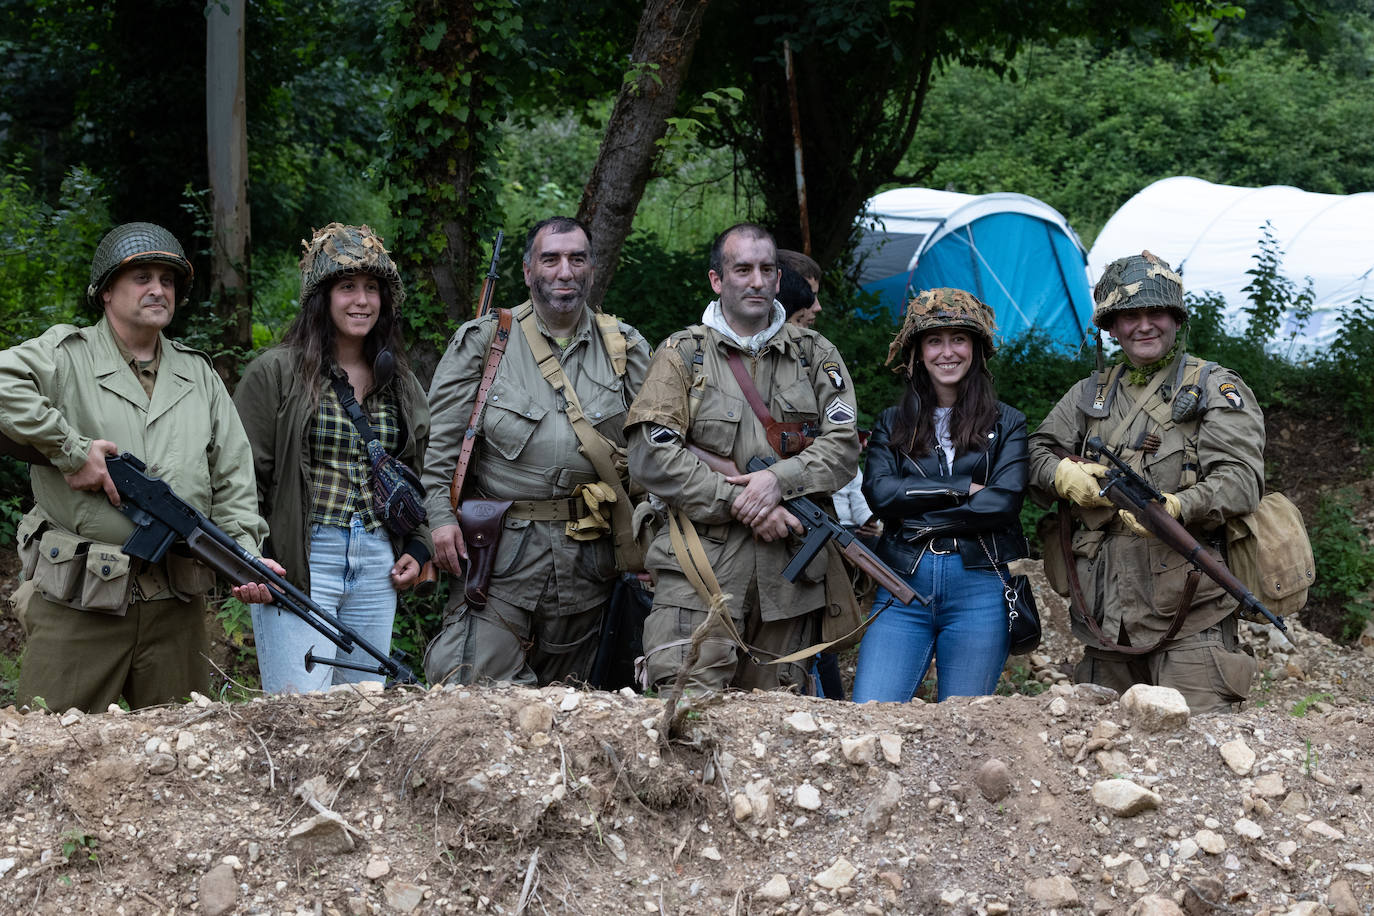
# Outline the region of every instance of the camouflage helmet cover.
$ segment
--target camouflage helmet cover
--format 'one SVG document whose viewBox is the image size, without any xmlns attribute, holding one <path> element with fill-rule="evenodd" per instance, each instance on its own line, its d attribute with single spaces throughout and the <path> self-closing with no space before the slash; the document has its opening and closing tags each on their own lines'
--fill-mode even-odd
<svg viewBox="0 0 1374 916">
<path fill-rule="evenodd" d="M 987 357 L 995 352 L 994 336 L 996 323 L 991 308 L 969 292 L 952 288 L 937 288 L 923 291 L 909 302 L 903 325 L 891 343 L 885 365 L 889 365 L 898 360 L 894 372 L 910 372 L 910 361 L 902 358 L 904 351 L 914 348 L 925 331 L 941 328 L 962 328 L 972 331 L 982 339 Z"/>
<path fill-rule="evenodd" d="M 315 231 L 310 242 L 302 241 L 303 252 L 299 265 L 301 272 L 300 302 L 304 303 L 323 283 L 336 276 L 363 272 L 372 274 L 387 283 L 391 291 L 393 307 L 399 309 L 405 295 L 398 269 L 383 245 L 383 240 L 367 226 L 349 226 L 335 222 Z"/>
<path fill-rule="evenodd" d="M 1164 308 L 1173 311 L 1181 324 L 1188 319 L 1188 311 L 1184 302 L 1182 278 L 1163 260 L 1147 250 L 1138 255 L 1132 255 L 1118 259 L 1108 264 L 1094 289 L 1095 308 L 1093 314 L 1093 323 L 1102 330 L 1109 330 L 1114 321 L 1114 313 L 1132 309 Z"/>
<path fill-rule="evenodd" d="M 168 230 L 155 224 L 146 222 L 133 222 L 119 225 L 106 234 L 98 245 L 92 260 L 89 283 L 86 293 L 88 303 L 100 308 L 100 295 L 118 270 L 130 264 L 151 262 L 167 264 L 179 272 L 178 298 L 184 298 L 194 274 L 192 266 L 179 242 Z"/>
</svg>

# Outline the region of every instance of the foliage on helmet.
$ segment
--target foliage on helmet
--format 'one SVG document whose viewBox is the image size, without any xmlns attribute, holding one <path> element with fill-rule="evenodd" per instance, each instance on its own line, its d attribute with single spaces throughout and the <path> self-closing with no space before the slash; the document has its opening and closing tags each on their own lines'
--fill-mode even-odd
<svg viewBox="0 0 1374 916">
<path fill-rule="evenodd" d="M 88 304 L 100 308 L 100 295 L 116 273 L 123 267 L 137 263 L 164 263 L 178 272 L 177 294 L 179 300 L 184 299 L 194 274 L 193 268 L 182 247 L 170 231 L 153 223 L 143 222 L 130 222 L 116 227 L 106 234 L 98 245 L 92 260 L 89 283 L 86 292 Z"/>
<path fill-rule="evenodd" d="M 937 288 L 923 291 L 909 302 L 903 324 L 890 345 L 886 365 L 899 361 L 893 370 L 897 372 L 908 371 L 908 360 L 901 357 L 904 352 L 916 346 L 922 332 L 940 328 L 960 328 L 972 331 L 982 339 L 988 357 L 994 353 L 995 319 L 991 308 L 969 292 L 952 288 Z"/>
<path fill-rule="evenodd" d="M 1147 250 L 1138 255 L 1131 255 L 1116 260 L 1107 265 L 1094 289 L 1095 308 L 1093 314 L 1093 324 L 1104 330 L 1110 329 L 1116 312 L 1133 309 L 1165 308 L 1173 311 L 1181 324 L 1187 320 L 1188 312 L 1184 301 L 1182 278 L 1163 260 Z"/>
<path fill-rule="evenodd" d="M 303 252 L 299 265 L 301 272 L 300 302 L 304 303 L 320 286 L 336 276 L 368 272 L 387 283 L 391 290 L 393 307 L 399 308 L 405 295 L 398 268 L 383 245 L 383 240 L 367 226 L 350 226 L 335 222 L 315 231 L 310 242 L 302 241 Z"/>
</svg>

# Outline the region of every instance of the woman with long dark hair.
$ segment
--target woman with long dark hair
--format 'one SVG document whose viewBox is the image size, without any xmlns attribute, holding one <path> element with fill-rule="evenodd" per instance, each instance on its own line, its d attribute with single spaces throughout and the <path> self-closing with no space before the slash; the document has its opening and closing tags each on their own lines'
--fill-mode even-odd
<svg viewBox="0 0 1374 916">
<path fill-rule="evenodd" d="M 250 363 L 233 397 L 253 447 L 261 512 L 270 524 L 267 552 L 287 570 L 287 578 L 376 647 L 389 650 L 398 591 L 413 585 L 433 550 L 427 526 L 421 525 L 402 537 L 390 534 L 373 508 L 368 452 L 339 395 L 350 391 L 382 446 L 420 475 L 431 419 L 423 389 L 408 367 L 398 312 L 405 295 L 398 270 L 379 238 L 367 227 L 332 223 L 315 233 L 301 260 L 301 309 L 280 343 Z M 335 646 L 294 615 L 271 605 L 252 605 L 252 618 L 263 689 L 268 692 L 300 692 L 378 676 L 320 664 L 308 673 L 303 662 L 307 649 L 324 658 L 338 654 Z M 338 659 L 369 664 L 374 660 L 356 648 Z"/>
<path fill-rule="evenodd" d="M 906 580 L 917 595 L 910 605 L 899 604 L 880 587 L 874 608 L 893 602 L 870 624 L 861 644 L 854 686 L 854 701 L 910 701 L 935 658 L 939 698 L 989 694 L 994 690 L 1010 649 L 1003 580 L 1008 562 L 1028 555 L 1018 519 L 1027 483 L 1026 417 L 998 399 L 986 359 L 994 352 L 994 322 L 991 308 L 966 291 L 943 288 L 924 291 L 910 302 L 903 326 L 890 346 L 888 361 L 907 380 L 901 401 L 881 414 L 870 437 L 863 489 L 865 497 L 885 525 L 876 553 Z"/>
</svg>

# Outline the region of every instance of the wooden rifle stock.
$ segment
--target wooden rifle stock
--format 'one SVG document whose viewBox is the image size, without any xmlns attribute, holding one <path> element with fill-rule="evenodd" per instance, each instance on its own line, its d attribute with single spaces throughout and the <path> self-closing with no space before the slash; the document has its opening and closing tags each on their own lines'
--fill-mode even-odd
<svg viewBox="0 0 1374 916">
<path fill-rule="evenodd" d="M 1288 629 L 1282 619 L 1271 612 L 1215 557 L 1204 548 L 1190 532 L 1163 507 L 1163 494 L 1137 473 L 1097 437 L 1091 437 L 1086 443 L 1088 450 L 1109 461 L 1113 466 L 1103 479 L 1102 495 L 1119 508 L 1129 512 L 1164 544 L 1187 560 L 1192 567 L 1208 577 L 1239 602 L 1245 612 L 1261 614 L 1287 637 Z M 1052 449 L 1057 456 L 1085 460 L 1062 449 Z M 1072 563 L 1072 555 L 1065 558 Z"/>
<path fill-rule="evenodd" d="M 51 460 L 37 449 L 32 446 L 19 443 L 0 433 L 0 455 L 14 458 L 22 462 L 44 466 L 52 466 Z"/>
<path fill-rule="evenodd" d="M 851 564 L 867 574 L 905 605 L 915 600 L 915 593 L 897 573 L 888 567 L 849 531 L 828 515 L 813 501 L 805 497 L 783 499 L 782 504 L 807 530 L 802 550 L 793 559 L 783 574 L 792 580 L 827 540 L 832 540 Z M 689 441 L 684 447 L 714 471 L 730 476 L 739 476 L 743 473 L 731 459 L 708 451 Z M 763 460 L 756 458 L 750 464 Z"/>
</svg>

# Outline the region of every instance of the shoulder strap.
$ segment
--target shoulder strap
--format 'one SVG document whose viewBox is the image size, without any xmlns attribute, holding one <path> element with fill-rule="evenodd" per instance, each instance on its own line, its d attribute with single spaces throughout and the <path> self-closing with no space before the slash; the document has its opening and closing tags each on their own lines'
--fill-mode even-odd
<svg viewBox="0 0 1374 916">
<path fill-rule="evenodd" d="M 628 348 L 626 336 L 619 330 L 619 320 L 616 316 L 597 312 L 594 316 L 604 344 L 608 352 L 614 372 L 618 378 L 623 378 L 626 373 Z"/>
<path fill-rule="evenodd" d="M 616 499 L 612 506 L 612 530 L 620 568 L 629 571 L 643 570 L 643 556 L 633 535 L 633 507 L 616 464 L 614 454 L 618 447 L 596 431 L 583 412 L 579 399 L 547 341 L 539 330 L 535 313 L 532 309 L 522 312 L 519 323 L 542 376 L 565 400 L 565 412 L 584 451 L 600 478 L 614 490 Z"/>
<path fill-rule="evenodd" d="M 728 364 L 754 414 L 763 426 L 769 446 L 781 457 L 789 457 L 798 453 L 810 445 L 815 434 L 814 430 L 808 430 L 806 423 L 782 423 L 775 419 L 768 410 L 737 350 L 729 349 L 727 356 Z"/>
<path fill-rule="evenodd" d="M 1151 397 L 1159 390 L 1169 373 L 1162 369 L 1157 371 L 1151 381 L 1136 398 L 1131 408 L 1120 422 L 1114 427 L 1109 435 L 1102 440 L 1112 444 L 1129 426 L 1136 416 L 1145 406 Z"/>
<path fill-rule="evenodd" d="M 377 439 L 366 416 L 357 402 L 351 386 L 346 379 L 336 375 L 331 375 L 331 384 L 340 402 L 353 424 L 364 444 L 371 443 Z"/>
<path fill-rule="evenodd" d="M 497 329 L 488 347 L 486 363 L 478 388 L 450 488 L 450 501 L 452 508 L 456 511 L 461 500 L 462 491 L 476 438 L 477 424 L 498 368 L 507 346 L 512 321 L 511 309 L 497 309 Z"/>
</svg>

